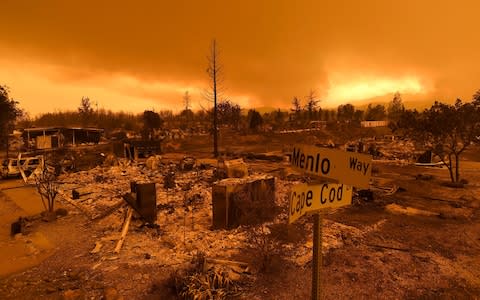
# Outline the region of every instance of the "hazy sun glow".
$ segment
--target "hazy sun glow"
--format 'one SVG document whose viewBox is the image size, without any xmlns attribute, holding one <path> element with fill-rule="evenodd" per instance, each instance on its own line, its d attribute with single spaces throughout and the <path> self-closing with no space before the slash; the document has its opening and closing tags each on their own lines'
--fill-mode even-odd
<svg viewBox="0 0 480 300">
<path fill-rule="evenodd" d="M 330 80 L 330 86 L 327 92 L 326 101 L 331 105 L 337 105 L 342 103 L 368 99 L 383 96 L 397 92 L 397 91 L 403 94 L 413 94 L 424 93 L 426 92 L 426 88 L 417 77 L 405 77 L 397 79 L 387 78 L 365 78 L 353 80 Z"/>
</svg>

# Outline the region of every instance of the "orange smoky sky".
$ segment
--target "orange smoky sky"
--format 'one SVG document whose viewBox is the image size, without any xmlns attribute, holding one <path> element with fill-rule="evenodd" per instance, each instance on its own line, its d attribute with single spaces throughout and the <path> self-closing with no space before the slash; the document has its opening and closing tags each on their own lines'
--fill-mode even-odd
<svg viewBox="0 0 480 300">
<path fill-rule="evenodd" d="M 288 108 L 294 96 L 304 99 L 311 89 L 316 90 L 322 107 L 334 107 L 343 103 L 359 103 L 374 99 L 389 100 L 394 92 L 401 91 L 404 101 L 453 101 L 457 96 L 468 101 L 480 85 L 480 46 L 478 18 L 479 1 L 440 1 L 436 0 L 374 1 L 299 1 L 266 0 L 258 1 L 180 1 L 52 1 L 2 0 L 1 5 L 0 32 L 0 83 L 10 87 L 12 97 L 20 101 L 21 106 L 34 115 L 53 110 L 77 109 L 82 96 L 87 96 L 100 108 L 138 112 L 148 109 L 177 111 L 183 108 L 183 95 L 188 89 L 193 109 L 211 105 L 202 95 L 209 82 L 206 72 L 210 42 L 215 38 L 219 46 L 222 65 L 224 96 L 245 107 L 260 107 Z"/>
</svg>

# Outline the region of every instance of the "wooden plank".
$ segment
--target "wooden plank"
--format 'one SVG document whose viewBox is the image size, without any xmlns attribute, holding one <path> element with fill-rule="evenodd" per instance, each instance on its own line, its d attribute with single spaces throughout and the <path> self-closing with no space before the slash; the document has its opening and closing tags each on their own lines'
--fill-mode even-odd
<svg viewBox="0 0 480 300">
<path fill-rule="evenodd" d="M 133 209 L 130 207 L 129 207 L 127 212 L 127 216 L 123 227 L 121 236 L 114 250 L 114 253 L 118 254 L 120 251 L 126 237 L 131 219 L 133 214 Z"/>
</svg>

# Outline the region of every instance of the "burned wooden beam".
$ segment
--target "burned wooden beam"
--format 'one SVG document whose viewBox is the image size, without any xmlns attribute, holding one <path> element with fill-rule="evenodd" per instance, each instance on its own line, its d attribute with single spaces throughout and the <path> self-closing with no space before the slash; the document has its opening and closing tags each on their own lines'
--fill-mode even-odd
<svg viewBox="0 0 480 300">
<path fill-rule="evenodd" d="M 80 199 L 80 197 L 88 195 L 93 194 L 93 192 L 85 192 L 81 193 L 83 192 L 76 190 L 78 189 L 73 189 L 72 192 L 72 199 L 76 200 Z"/>
</svg>

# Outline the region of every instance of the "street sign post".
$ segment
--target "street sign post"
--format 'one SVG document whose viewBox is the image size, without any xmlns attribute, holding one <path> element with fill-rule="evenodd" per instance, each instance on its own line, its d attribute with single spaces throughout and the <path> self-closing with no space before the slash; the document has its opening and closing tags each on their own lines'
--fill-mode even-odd
<svg viewBox="0 0 480 300">
<path fill-rule="evenodd" d="M 320 283 L 322 260 L 322 222 L 321 217 L 319 212 L 314 215 L 313 238 L 313 252 L 312 263 L 313 261 L 312 268 L 312 300 L 320 300 L 321 296 L 321 288 Z"/>
<path fill-rule="evenodd" d="M 352 198 L 352 187 L 347 185 L 331 183 L 325 183 L 316 185 L 298 184 L 292 188 L 289 199 L 290 204 L 289 209 L 289 223 L 292 223 L 306 213 L 314 212 L 313 253 L 312 280 L 312 299 L 319 300 L 321 295 L 320 282 L 320 267 L 322 263 L 322 221 L 320 217 L 320 210 L 328 208 L 341 207 L 351 204 Z"/>
<path fill-rule="evenodd" d="M 336 181 L 342 184 L 328 183 L 314 185 L 300 184 L 293 187 L 290 194 L 289 201 L 289 223 L 292 223 L 306 213 L 314 212 L 313 241 L 312 291 L 312 300 L 318 300 L 321 298 L 321 292 L 320 279 L 322 259 L 322 221 L 320 217 L 320 212 L 326 208 L 339 207 L 351 204 L 352 196 L 352 186 L 365 187 L 369 187 L 372 165 L 372 160 L 371 156 L 362 154 L 318 147 L 305 145 L 295 145 L 291 158 L 291 163 L 294 168 L 303 172 L 304 174 Z"/>
<path fill-rule="evenodd" d="M 296 185 L 292 188 L 289 199 L 290 204 L 289 213 L 289 223 L 293 223 L 299 218 L 306 213 L 313 212 L 317 212 L 322 209 L 339 207 L 349 205 L 351 204 L 352 196 L 352 187 L 342 184 L 325 183 L 313 185 L 303 184 Z"/>
<path fill-rule="evenodd" d="M 291 163 L 294 168 L 305 173 L 307 175 L 311 175 L 329 179 L 346 184 L 359 187 L 368 188 L 372 165 L 372 157 L 369 155 L 319 147 L 306 145 L 295 145 L 292 152 L 291 159 Z"/>
</svg>

